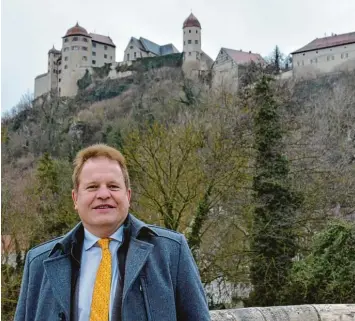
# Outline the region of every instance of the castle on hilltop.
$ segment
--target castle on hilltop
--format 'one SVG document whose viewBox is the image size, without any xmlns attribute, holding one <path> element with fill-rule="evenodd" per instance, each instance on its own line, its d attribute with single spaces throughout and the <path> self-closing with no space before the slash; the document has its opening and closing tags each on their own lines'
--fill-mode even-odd
<svg viewBox="0 0 355 321">
<path fill-rule="evenodd" d="M 62 50 L 57 50 L 53 47 L 48 53 L 48 72 L 35 77 L 35 98 L 54 90 L 60 96 L 75 96 L 78 90 L 77 81 L 83 77 L 88 70 L 91 74 L 95 67 L 101 67 L 107 64 L 111 65 L 110 78 L 120 78 L 128 75 L 116 72 L 117 65 L 130 65 L 135 60 L 147 57 L 156 57 L 179 53 L 178 49 L 172 44 L 160 45 L 143 37 L 137 38 L 131 36 L 124 51 L 123 61 L 116 62 L 116 46 L 110 37 L 89 32 L 77 23 L 74 27 L 70 28 L 62 38 Z M 251 62 L 265 64 L 265 60 L 257 53 L 221 47 L 215 60 L 202 50 L 202 29 L 199 20 L 191 13 L 184 21 L 182 27 L 183 33 L 182 37 L 183 43 L 183 69 L 185 73 L 192 75 L 200 75 L 206 73 L 211 75 L 211 83 L 214 88 L 222 85 L 227 89 L 234 90 L 238 88 L 238 83 L 245 66 Z M 329 72 L 355 69 L 355 32 L 316 39 L 300 49 L 293 52 L 293 69 L 281 76 L 281 78 L 300 77 Z"/>
<path fill-rule="evenodd" d="M 34 98 L 38 97 L 53 90 L 60 96 L 75 96 L 78 90 L 77 81 L 85 75 L 86 71 L 92 72 L 94 67 L 101 67 L 107 64 L 111 64 L 112 71 L 119 64 L 128 64 L 137 59 L 147 57 L 155 57 L 178 53 L 178 49 L 172 44 L 159 45 L 149 39 L 131 37 L 124 51 L 124 56 L 122 62 L 116 62 L 116 46 L 110 37 L 102 35 L 91 33 L 78 24 L 68 30 L 62 38 L 62 49 L 58 50 L 53 47 L 48 53 L 48 69 L 46 73 L 39 75 L 35 78 L 35 87 Z M 202 29 L 199 21 L 192 13 L 183 21 L 183 69 L 198 73 L 214 69 L 219 76 L 215 76 L 215 84 L 219 83 L 227 75 L 233 82 L 238 75 L 237 70 L 238 63 L 242 64 L 252 61 L 262 61 L 261 55 L 225 48 L 221 49 L 215 61 L 206 53 L 202 49 Z M 112 78 L 118 77 L 114 71 Z"/>
</svg>

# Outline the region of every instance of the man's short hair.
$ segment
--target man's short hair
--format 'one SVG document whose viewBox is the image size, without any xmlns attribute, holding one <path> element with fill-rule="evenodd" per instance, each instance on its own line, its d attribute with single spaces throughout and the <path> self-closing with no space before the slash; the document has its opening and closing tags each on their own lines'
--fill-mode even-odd
<svg viewBox="0 0 355 321">
<path fill-rule="evenodd" d="M 74 161 L 74 169 L 72 177 L 73 185 L 75 190 L 78 190 L 79 182 L 79 177 L 83 167 L 85 163 L 88 159 L 100 157 L 105 157 L 112 160 L 117 161 L 122 171 L 126 188 L 129 189 L 130 187 L 130 181 L 125 159 L 121 152 L 114 148 L 104 144 L 95 144 L 83 149 L 78 152 Z"/>
</svg>

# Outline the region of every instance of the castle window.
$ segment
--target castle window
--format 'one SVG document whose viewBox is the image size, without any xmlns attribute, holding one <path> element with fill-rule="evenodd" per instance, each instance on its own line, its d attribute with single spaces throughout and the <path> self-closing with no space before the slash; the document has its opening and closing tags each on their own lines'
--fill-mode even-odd
<svg viewBox="0 0 355 321">
<path fill-rule="evenodd" d="M 195 40 L 195 44 L 198 44 L 198 40 Z"/>
<path fill-rule="evenodd" d="M 189 30 L 189 33 L 191 33 L 191 30 Z"/>
<path fill-rule="evenodd" d="M 61 94 L 61 88 L 59 86 L 59 94 Z"/>
<path fill-rule="evenodd" d="M 113 58 L 111 55 L 110 57 L 111 61 Z"/>
<path fill-rule="evenodd" d="M 82 47 L 83 52 L 84 51 L 87 51 L 89 49 L 86 47 Z"/>
<path fill-rule="evenodd" d="M 137 54 L 136 56 L 136 52 L 134 52 L 134 58 L 136 58 Z"/>
<path fill-rule="evenodd" d="M 133 49 L 133 46 L 130 46 L 130 49 Z"/>
<path fill-rule="evenodd" d="M 348 53 L 345 53 L 345 58 L 348 58 Z"/>
<path fill-rule="evenodd" d="M 64 69 L 67 69 L 69 67 L 66 65 L 65 64 Z"/>
<path fill-rule="evenodd" d="M 68 42 L 68 38 L 65 38 L 64 42 Z"/>
<path fill-rule="evenodd" d="M 78 41 L 78 37 L 73 37 L 72 41 Z"/>
<path fill-rule="evenodd" d="M 94 41 L 92 44 L 93 47 L 96 47 L 96 43 Z"/>
<path fill-rule="evenodd" d="M 68 56 L 67 56 L 63 59 L 66 61 L 68 61 Z"/>
<path fill-rule="evenodd" d="M 192 41 L 190 40 L 188 40 L 188 44 L 191 44 Z"/>
<path fill-rule="evenodd" d="M 78 46 L 72 46 L 71 49 L 76 51 L 80 50 L 80 47 Z"/>
<path fill-rule="evenodd" d="M 186 42 L 184 40 L 184 45 L 186 45 Z"/>
<path fill-rule="evenodd" d="M 61 82 L 61 78 L 60 79 L 59 77 L 58 82 Z"/>
<path fill-rule="evenodd" d="M 69 47 L 65 47 L 64 50 L 64 52 L 69 51 Z"/>
<path fill-rule="evenodd" d="M 198 33 L 198 30 L 196 30 L 196 33 Z"/>
<path fill-rule="evenodd" d="M 83 56 L 82 59 L 83 61 L 87 61 L 87 56 Z"/>
<path fill-rule="evenodd" d="M 107 54 L 104 54 L 104 58 L 107 59 Z"/>
<path fill-rule="evenodd" d="M 107 50 L 107 46 L 105 44 L 104 49 L 105 50 Z"/>
<path fill-rule="evenodd" d="M 191 56 L 191 52 L 189 52 L 189 56 Z"/>
<path fill-rule="evenodd" d="M 61 70 L 60 71 L 59 69 L 58 74 L 61 74 Z"/>
<path fill-rule="evenodd" d="M 127 58 L 128 62 L 130 59 L 130 55 L 131 54 L 127 53 Z"/>
<path fill-rule="evenodd" d="M 82 39 L 84 42 L 88 42 L 87 38 L 83 37 Z"/>
<path fill-rule="evenodd" d="M 92 64 L 95 65 L 96 64 L 96 60 L 92 60 Z"/>
<path fill-rule="evenodd" d="M 96 52 L 93 51 L 92 54 L 94 56 L 96 56 Z"/>
</svg>

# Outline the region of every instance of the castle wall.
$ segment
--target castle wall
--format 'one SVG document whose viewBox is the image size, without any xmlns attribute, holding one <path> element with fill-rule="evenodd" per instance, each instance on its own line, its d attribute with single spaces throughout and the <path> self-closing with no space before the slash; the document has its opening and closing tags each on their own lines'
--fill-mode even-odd
<svg viewBox="0 0 355 321">
<path fill-rule="evenodd" d="M 50 78 L 48 73 L 37 76 L 35 79 L 34 98 L 36 98 L 50 91 Z"/>
<path fill-rule="evenodd" d="M 93 67 L 100 67 L 104 65 L 106 63 L 111 63 L 115 62 L 115 48 L 111 46 L 103 44 L 96 42 L 92 42 L 92 58 L 91 63 Z M 93 63 L 95 60 L 95 64 Z"/>
<path fill-rule="evenodd" d="M 354 44 L 350 44 L 338 46 L 330 48 L 320 49 L 302 53 L 297 53 L 293 55 L 293 73 L 295 77 L 300 77 L 315 76 L 319 74 L 324 73 L 351 70 L 355 69 L 355 42 Z"/>
</svg>

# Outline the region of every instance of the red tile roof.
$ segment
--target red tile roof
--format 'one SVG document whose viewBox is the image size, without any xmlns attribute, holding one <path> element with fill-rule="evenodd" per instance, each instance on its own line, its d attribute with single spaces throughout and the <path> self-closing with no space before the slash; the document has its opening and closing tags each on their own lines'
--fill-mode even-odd
<svg viewBox="0 0 355 321">
<path fill-rule="evenodd" d="M 201 25 L 197 18 L 191 13 L 185 20 L 183 24 L 183 28 L 190 27 L 196 27 L 201 28 Z"/>
<path fill-rule="evenodd" d="M 75 26 L 67 30 L 66 35 L 64 37 L 72 36 L 76 35 L 80 35 L 89 36 L 89 35 L 85 28 L 82 27 L 77 23 Z"/>
<path fill-rule="evenodd" d="M 355 32 L 352 32 L 348 33 L 321 38 L 317 38 L 312 41 L 305 46 L 291 53 L 292 54 L 315 50 L 319 49 L 323 49 L 331 47 L 355 43 Z"/>
<path fill-rule="evenodd" d="M 260 54 L 253 53 L 251 52 L 246 52 L 239 50 L 230 49 L 226 48 L 221 48 L 221 50 L 225 51 L 236 63 L 240 64 L 244 64 L 249 63 L 253 61 L 257 63 L 258 62 L 262 62 L 264 61 Z"/>
</svg>

